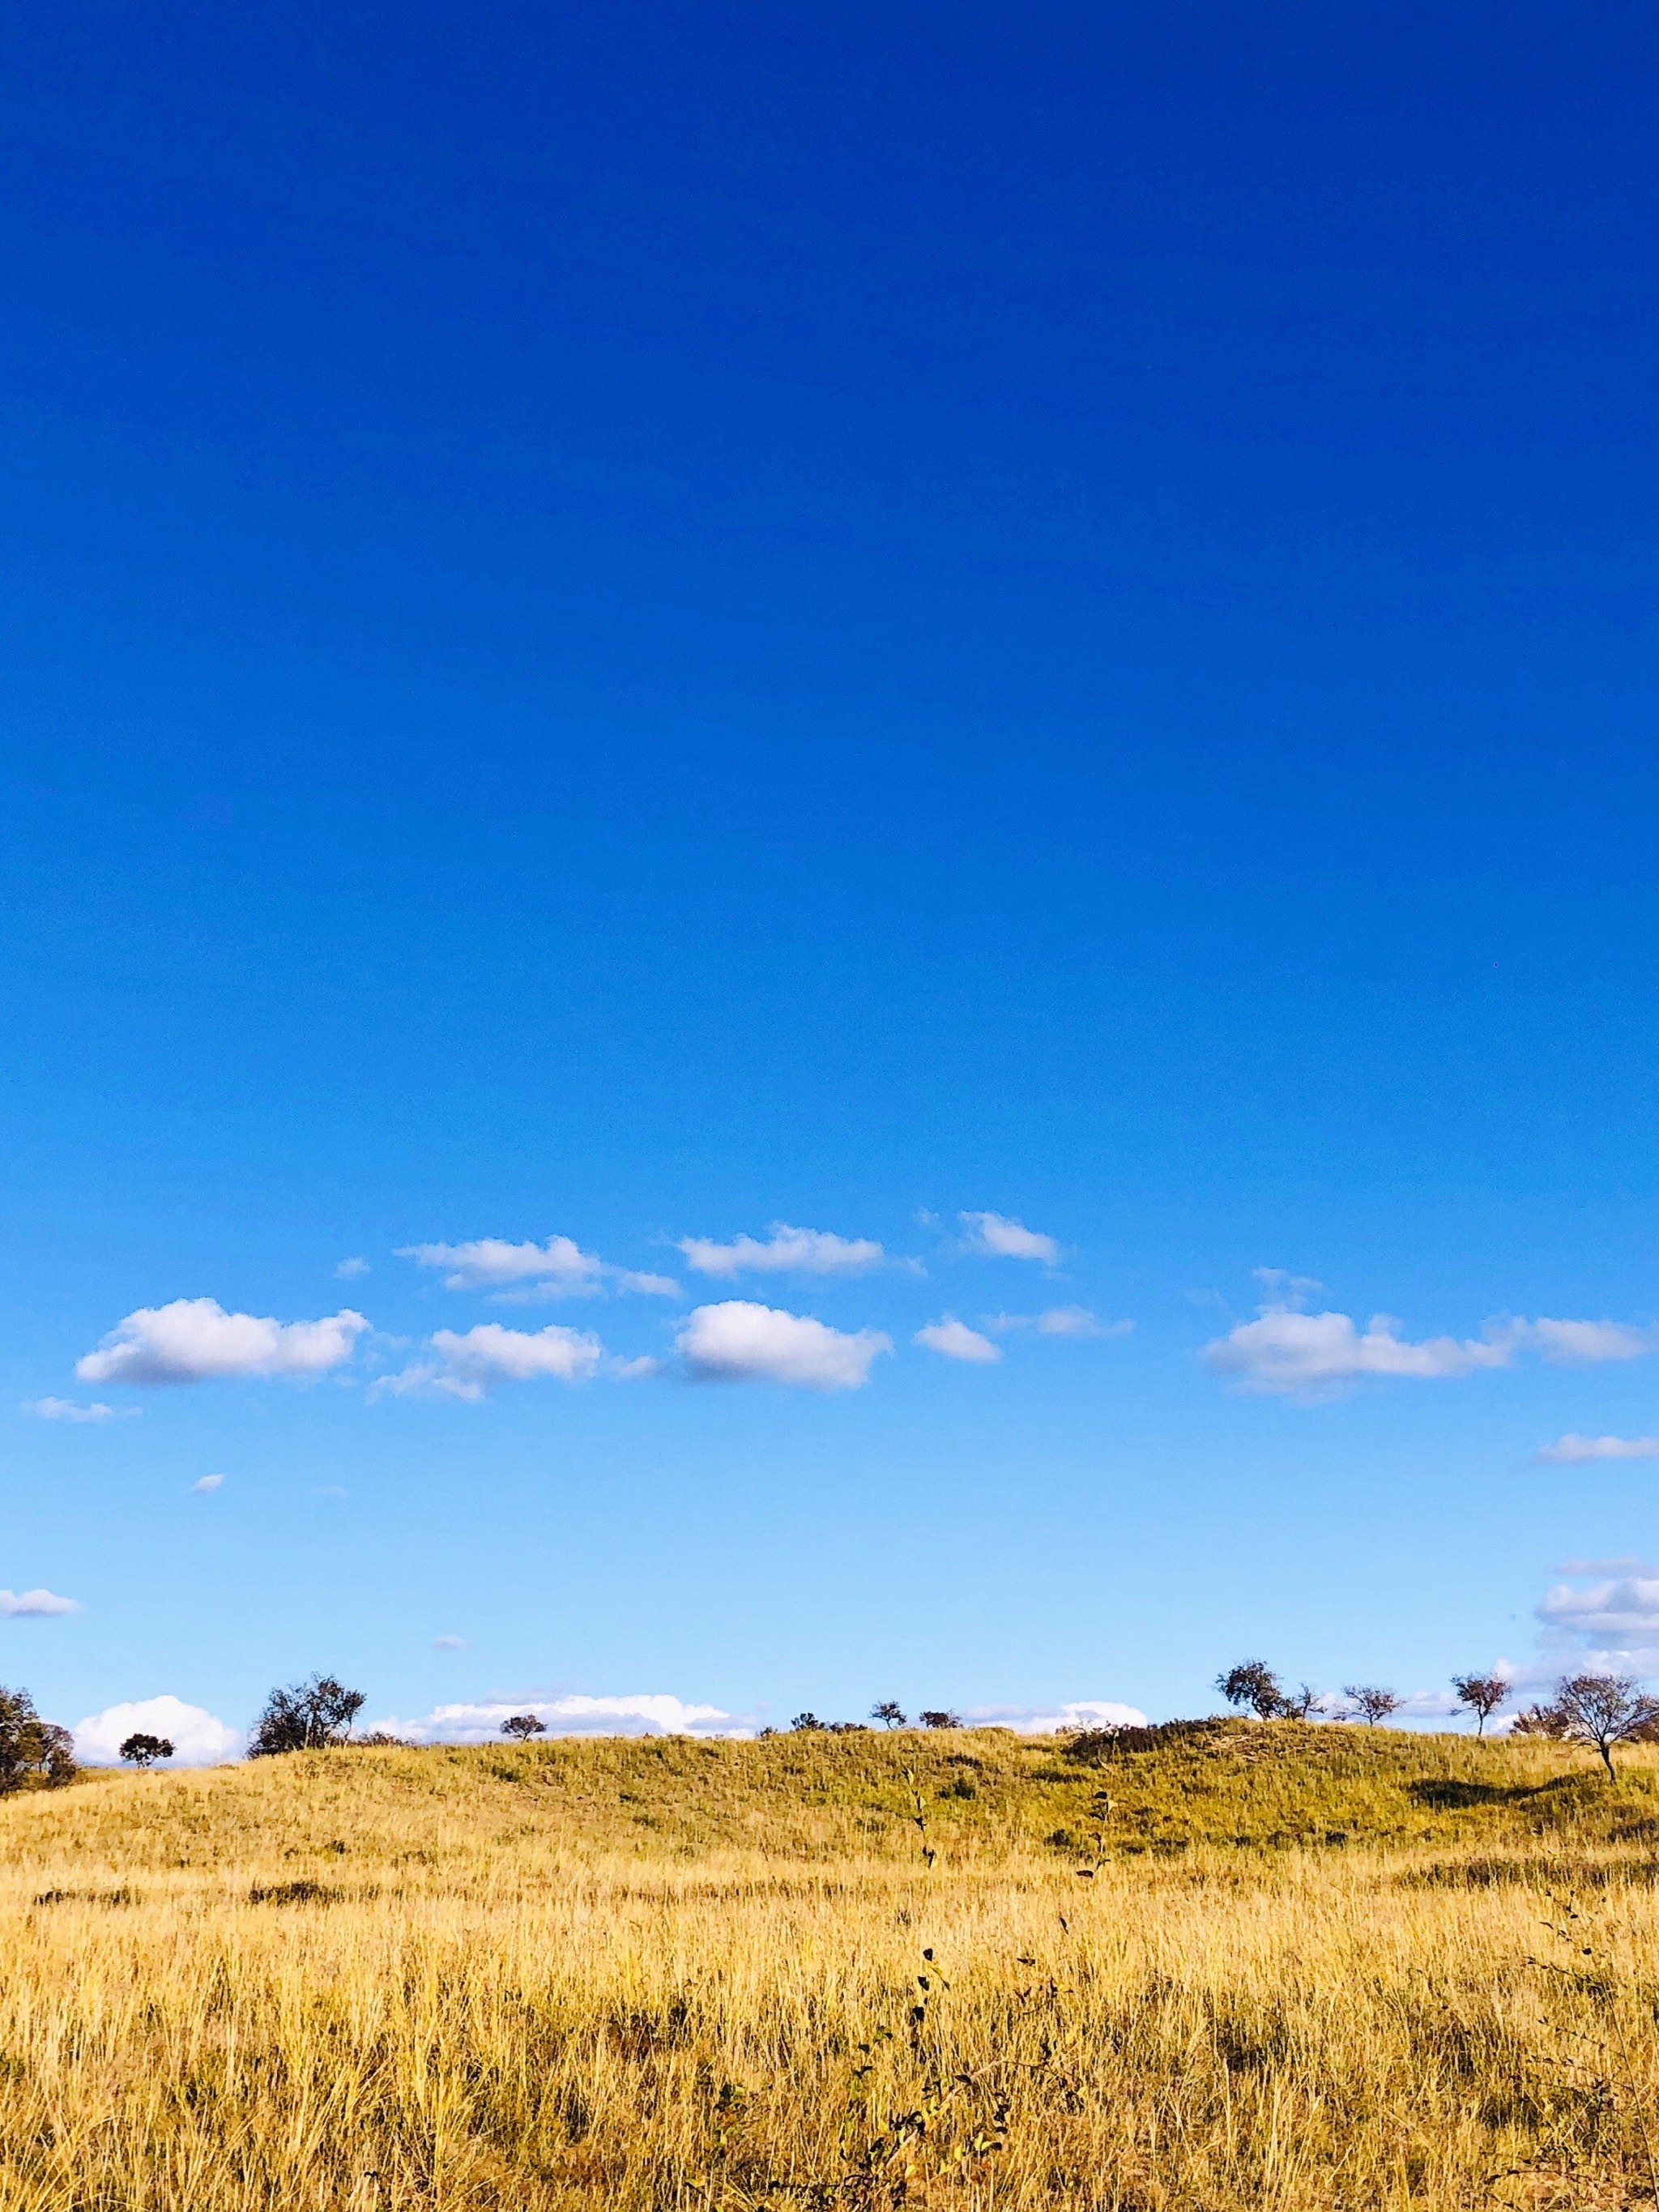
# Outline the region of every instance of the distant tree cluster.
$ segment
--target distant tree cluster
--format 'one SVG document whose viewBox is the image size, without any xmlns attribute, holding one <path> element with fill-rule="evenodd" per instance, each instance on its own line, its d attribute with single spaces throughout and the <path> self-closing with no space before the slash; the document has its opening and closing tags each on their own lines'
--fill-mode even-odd
<svg viewBox="0 0 1659 2212">
<path fill-rule="evenodd" d="M 0 1793 L 11 1792 L 33 1781 L 56 1785 L 70 1780 L 77 1771 L 72 1740 L 67 1729 L 41 1718 L 27 1690 L 0 1687 Z"/>
<path fill-rule="evenodd" d="M 1553 1700 L 1523 1710 L 1511 1723 L 1512 1734 L 1579 1742 L 1597 1751 L 1610 1778 L 1613 1774 L 1612 1747 L 1622 1741 L 1659 1741 L 1659 1699 L 1646 1693 L 1634 1677 L 1585 1672 L 1560 1680 Z M 1239 1662 L 1217 1677 L 1217 1687 L 1229 1703 L 1264 1720 L 1308 1719 L 1319 1712 L 1375 1725 L 1388 1720 L 1404 1702 L 1394 1691 L 1380 1685 L 1350 1684 L 1341 1692 L 1346 1705 L 1337 1707 L 1304 1684 L 1295 1694 L 1287 1694 L 1265 1662 L 1255 1658 Z M 1510 1680 L 1495 1668 L 1455 1675 L 1450 1685 L 1456 1701 L 1475 1721 L 1477 1737 L 1512 1693 Z"/>
<path fill-rule="evenodd" d="M 351 1724 L 367 1700 L 363 1692 L 348 1688 L 331 1675 L 313 1674 L 307 1681 L 272 1690 L 253 1729 L 249 1743 L 249 1757 L 274 1756 L 342 1745 L 350 1740 Z"/>
</svg>

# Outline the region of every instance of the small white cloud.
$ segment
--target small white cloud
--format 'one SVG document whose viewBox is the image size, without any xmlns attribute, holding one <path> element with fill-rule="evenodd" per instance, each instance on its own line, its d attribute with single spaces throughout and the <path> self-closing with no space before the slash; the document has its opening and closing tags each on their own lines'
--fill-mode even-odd
<svg viewBox="0 0 1659 2212">
<path fill-rule="evenodd" d="M 372 1272 L 370 1264 L 364 1257 L 358 1255 L 346 1258 L 337 1264 L 332 1273 L 337 1279 L 350 1279 L 364 1276 Z"/>
<path fill-rule="evenodd" d="M 225 1478 L 222 1474 L 210 1474 L 199 1478 L 191 1487 L 192 1494 L 210 1494 L 219 1490 L 224 1485 Z"/>
<path fill-rule="evenodd" d="M 974 1364 L 996 1364 L 1004 1357 L 1000 1348 L 983 1335 L 948 1314 L 938 1322 L 927 1325 L 916 1332 L 913 1341 L 953 1360 Z"/>
<path fill-rule="evenodd" d="M 425 1717 L 410 1720 L 392 1717 L 380 1723 L 387 1731 L 420 1743 L 487 1741 L 499 1737 L 502 1721 L 517 1713 L 529 1713 L 542 1720 L 550 1735 L 584 1735 L 686 1734 L 717 1735 L 752 1732 L 733 1716 L 712 1705 L 689 1703 L 670 1694 L 651 1693 L 620 1696 L 567 1696 L 440 1705 Z"/>
<path fill-rule="evenodd" d="M 669 1277 L 616 1267 L 582 1249 L 569 1237 L 556 1234 L 539 1245 L 532 1242 L 513 1243 L 500 1238 L 479 1238 L 456 1244 L 436 1243 L 400 1248 L 398 1255 L 422 1267 L 447 1268 L 444 1286 L 457 1290 L 491 1290 L 508 1297 L 530 1298 L 596 1295 L 609 1286 L 652 1295 L 678 1297 L 680 1285 Z"/>
<path fill-rule="evenodd" d="M 97 1401 L 83 1405 L 58 1397 L 48 1396 L 36 1400 L 21 1401 L 21 1411 L 40 1419 L 75 1423 L 100 1423 L 114 1419 L 138 1417 L 141 1409 L 137 1407 L 115 1408 Z"/>
<path fill-rule="evenodd" d="M 554 1324 L 536 1332 L 515 1331 L 497 1323 L 481 1324 L 465 1333 L 439 1330 L 428 1341 L 433 1358 L 419 1361 L 397 1374 L 381 1377 L 371 1387 L 373 1394 L 444 1395 L 473 1403 L 482 1399 L 494 1382 L 553 1379 L 572 1383 L 586 1380 L 597 1371 L 604 1355 L 599 1338 L 592 1334 Z"/>
<path fill-rule="evenodd" d="M 871 1329 L 846 1334 L 812 1319 L 749 1301 L 735 1300 L 696 1308 L 678 1334 L 676 1345 L 694 1378 L 702 1381 L 767 1381 L 824 1390 L 859 1388 L 866 1383 L 873 1358 L 893 1349 L 890 1337 Z"/>
<path fill-rule="evenodd" d="M 615 1379 L 624 1381 L 648 1379 L 662 1372 L 662 1362 L 649 1354 L 632 1358 L 614 1358 L 608 1362 L 606 1371 Z"/>
<path fill-rule="evenodd" d="M 1012 1258 L 1055 1266 L 1060 1258 L 1060 1247 L 1054 1237 L 1027 1229 L 1017 1220 L 988 1212 L 961 1212 L 957 1217 L 968 1232 L 964 1248 L 982 1256 Z"/>
<path fill-rule="evenodd" d="M 1006 1726 L 1023 1735 L 1052 1734 L 1078 1730 L 1146 1725 L 1146 1717 L 1139 1708 L 1112 1701 L 1081 1701 L 1049 1705 L 1027 1706 L 999 1705 L 969 1708 L 964 1717 L 971 1724 Z"/>
<path fill-rule="evenodd" d="M 174 1765 L 192 1766 L 218 1764 L 239 1757 L 243 1741 L 238 1733 L 209 1711 L 168 1694 L 113 1705 L 78 1723 L 73 1731 L 77 1757 L 89 1765 L 118 1764 L 120 1744 L 131 1735 L 140 1732 L 162 1737 L 174 1744 Z"/>
<path fill-rule="evenodd" d="M 827 1276 L 847 1276 L 864 1273 L 882 1264 L 886 1255 L 880 1242 L 773 1223 L 766 1243 L 744 1233 L 726 1245 L 706 1238 L 688 1237 L 680 1241 L 678 1247 L 693 1269 L 713 1277 L 733 1278 L 742 1272 L 793 1272 Z"/>
<path fill-rule="evenodd" d="M 433 1649 L 447 1651 L 459 1651 L 467 1648 L 467 1639 L 459 1636 L 445 1634 L 433 1638 Z"/>
<path fill-rule="evenodd" d="M 1310 1295 L 1327 1287 L 1319 1279 L 1297 1275 L 1281 1268 L 1259 1266 L 1251 1271 L 1253 1279 L 1262 1286 L 1271 1304 L 1298 1310 L 1304 1307 Z"/>
<path fill-rule="evenodd" d="M 1548 1591 L 1537 1610 L 1546 1629 L 1564 1638 L 1596 1648 L 1628 1648 L 1632 1642 L 1645 1647 L 1659 1642 L 1659 1577 L 1623 1575 L 1594 1582 L 1582 1588 L 1563 1583 Z"/>
<path fill-rule="evenodd" d="M 15 1594 L 9 1589 L 0 1589 L 0 1616 L 16 1618 L 44 1618 L 74 1614 L 82 1609 L 77 1601 L 55 1595 L 44 1587 Z"/>
<path fill-rule="evenodd" d="M 319 1320 L 282 1324 L 273 1319 L 225 1311 L 214 1298 L 179 1299 L 158 1309 L 140 1309 L 125 1317 L 95 1351 L 78 1360 L 75 1372 L 82 1381 L 149 1386 L 179 1385 L 229 1377 L 305 1377 L 337 1367 L 350 1358 L 356 1338 L 370 1327 L 362 1316 L 349 1309 Z"/>
<path fill-rule="evenodd" d="M 1659 1455 L 1659 1437 L 1626 1437 L 1610 1435 L 1592 1437 L 1569 1431 L 1552 1444 L 1540 1448 L 1535 1455 L 1539 1461 L 1566 1463 L 1597 1461 L 1644 1459 Z"/>
</svg>

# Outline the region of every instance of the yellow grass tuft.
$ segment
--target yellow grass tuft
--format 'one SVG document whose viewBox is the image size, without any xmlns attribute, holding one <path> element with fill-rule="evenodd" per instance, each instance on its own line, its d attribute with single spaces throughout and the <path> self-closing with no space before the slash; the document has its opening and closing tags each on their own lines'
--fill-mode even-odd
<svg viewBox="0 0 1659 2212">
<path fill-rule="evenodd" d="M 0 2212 L 252 2212 L 252 2208 L 604 2208 L 912 2207 L 1315 2208 L 1616 2205 L 1652 2198 L 1648 2139 L 1659 2103 L 1653 1838 L 1659 1831 L 1659 1753 L 1627 1753 L 1613 1788 L 1564 1747 L 1243 1723 L 1088 1770 L 1001 1732 L 326 1753 L 193 1775 L 107 1776 L 0 1805 Z"/>
</svg>

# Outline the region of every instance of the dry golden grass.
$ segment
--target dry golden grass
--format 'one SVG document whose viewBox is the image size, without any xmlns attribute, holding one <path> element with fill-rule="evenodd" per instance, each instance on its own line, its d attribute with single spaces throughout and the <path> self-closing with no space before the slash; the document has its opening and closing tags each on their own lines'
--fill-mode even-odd
<svg viewBox="0 0 1659 2212">
<path fill-rule="evenodd" d="M 196 1775 L 110 1776 L 0 1807 L 0 2212 L 253 2212 L 253 2208 L 878 2207 L 1355 2208 L 1646 2203 L 1652 2193 L 1645 2138 L 1659 2102 L 1652 1838 L 1659 1828 L 1659 1754 L 1631 1753 L 1613 1789 L 1563 1747 L 1239 1724 L 1204 1743 L 1078 1773 L 1045 1747 L 999 1735 L 337 1753 Z M 905 1765 L 914 1768 L 936 1864 L 925 1868 Z M 1091 1839 L 1100 1786 L 1114 1796 L 1102 1849 Z"/>
</svg>

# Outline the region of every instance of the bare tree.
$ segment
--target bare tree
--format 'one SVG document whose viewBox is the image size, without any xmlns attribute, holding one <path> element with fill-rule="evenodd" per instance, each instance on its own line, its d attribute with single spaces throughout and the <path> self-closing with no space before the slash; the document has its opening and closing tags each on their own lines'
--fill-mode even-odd
<svg viewBox="0 0 1659 2212">
<path fill-rule="evenodd" d="M 1231 1705 L 1253 1711 L 1258 1718 L 1265 1720 L 1285 1717 L 1287 1702 L 1277 1678 L 1263 1660 L 1251 1659 L 1237 1664 L 1217 1677 L 1216 1686 Z"/>
<path fill-rule="evenodd" d="M 943 1729 L 961 1728 L 963 1724 L 961 1717 L 951 1710 L 923 1710 L 918 1717 L 924 1728 Z"/>
<path fill-rule="evenodd" d="M 545 1732 L 545 1723 L 533 1713 L 521 1713 L 510 1716 L 501 1723 L 501 1734 L 521 1743 L 534 1736 Z"/>
<path fill-rule="evenodd" d="M 904 1726 L 908 1717 L 902 1707 L 894 1700 L 878 1702 L 872 1706 L 870 1717 L 872 1720 L 878 1721 L 889 1729 Z"/>
<path fill-rule="evenodd" d="M 1401 1706 L 1402 1699 L 1390 1689 L 1382 1686 L 1360 1684 L 1344 1686 L 1342 1693 L 1366 1724 L 1374 1726 L 1388 1720 Z"/>
<path fill-rule="evenodd" d="M 1561 1680 L 1550 1713 L 1560 1723 L 1560 1734 L 1570 1740 L 1595 1746 L 1611 1780 L 1614 1772 L 1611 1753 L 1613 1744 L 1632 1739 L 1659 1720 L 1659 1699 L 1644 1693 L 1634 1677 L 1585 1674 Z"/>
<path fill-rule="evenodd" d="M 171 1759 L 174 1755 L 175 1747 L 171 1740 L 144 1732 L 134 1732 L 119 1745 L 119 1757 L 143 1771 L 157 1760 Z"/>
<path fill-rule="evenodd" d="M 1304 1681 L 1296 1692 L 1284 1694 L 1279 1702 L 1279 1717 L 1307 1721 L 1325 1709 L 1325 1697 Z"/>
<path fill-rule="evenodd" d="M 351 1724 L 366 1701 L 363 1692 L 349 1689 L 333 1677 L 316 1674 L 305 1682 L 271 1691 L 250 1739 L 249 1757 L 270 1756 L 341 1744 L 349 1740 Z"/>
<path fill-rule="evenodd" d="M 1452 1678 L 1451 1686 L 1459 1703 L 1468 1708 L 1477 1719 L 1477 1735 L 1482 1735 L 1486 1721 L 1501 1705 L 1510 1693 L 1510 1684 L 1506 1678 L 1494 1672 L 1483 1674 L 1475 1673 Z"/>
</svg>

